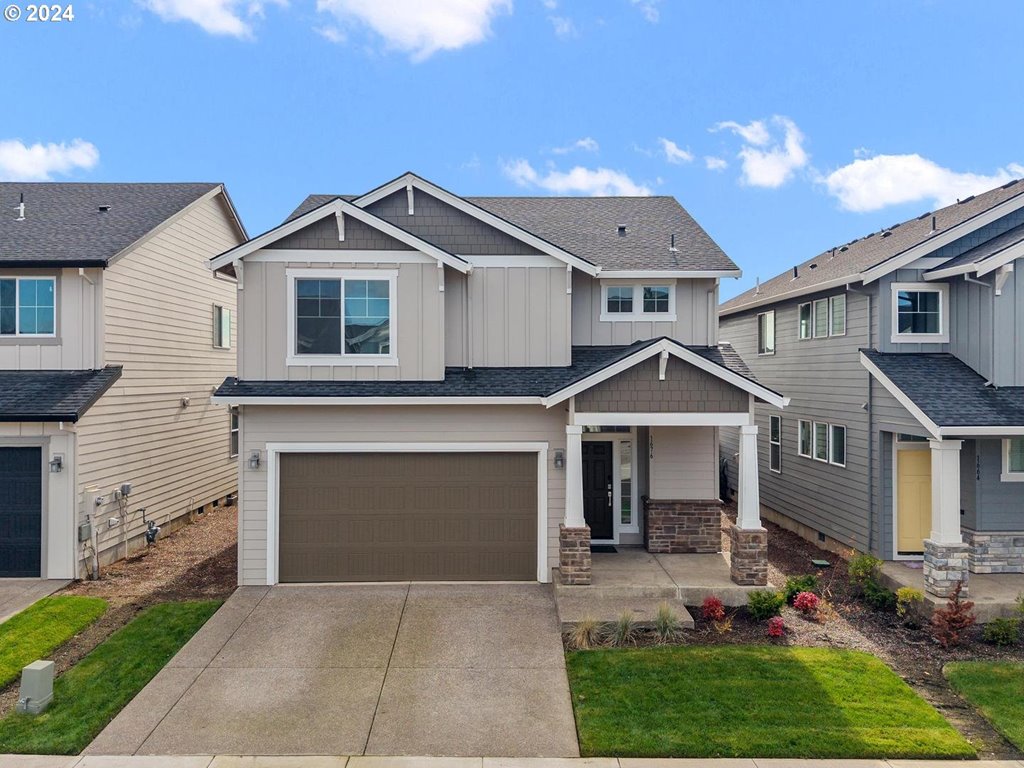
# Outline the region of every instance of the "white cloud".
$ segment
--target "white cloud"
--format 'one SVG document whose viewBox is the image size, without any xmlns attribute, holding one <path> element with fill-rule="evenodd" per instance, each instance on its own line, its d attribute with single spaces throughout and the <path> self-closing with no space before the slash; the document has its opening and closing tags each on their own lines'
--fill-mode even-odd
<svg viewBox="0 0 1024 768">
<path fill-rule="evenodd" d="M 91 143 L 78 138 L 68 143 L 56 143 L 26 145 L 18 139 L 0 140 L 0 181 L 44 181 L 49 179 L 55 174 L 68 174 L 78 169 L 89 170 L 97 164 L 99 159 L 99 150 Z"/>
<path fill-rule="evenodd" d="M 553 10 L 557 9 L 558 5 L 557 0 L 541 0 L 544 7 L 549 10 Z"/>
<path fill-rule="evenodd" d="M 341 24 L 361 23 L 383 38 L 389 47 L 409 53 L 414 61 L 422 61 L 441 50 L 454 50 L 483 41 L 490 33 L 492 20 L 500 13 L 512 11 L 512 0 L 434 0 L 427 2 L 419 0 L 317 0 L 317 11 L 331 13 Z"/>
<path fill-rule="evenodd" d="M 631 0 L 632 5 L 638 9 L 648 23 L 657 23 L 660 19 L 660 13 L 657 6 L 660 0 Z"/>
<path fill-rule="evenodd" d="M 332 43 L 339 44 L 344 44 L 347 40 L 347 35 L 341 29 L 336 26 L 330 25 L 331 26 L 314 27 L 314 31 L 322 37 Z"/>
<path fill-rule="evenodd" d="M 692 153 L 679 147 L 674 141 L 662 137 L 658 139 L 667 161 L 673 164 L 683 164 L 693 162 L 694 156 Z"/>
<path fill-rule="evenodd" d="M 556 36 L 562 39 L 567 39 L 578 36 L 578 32 L 572 19 L 567 17 L 553 15 L 548 17 L 554 29 Z"/>
<path fill-rule="evenodd" d="M 781 138 L 777 137 L 764 121 L 754 121 L 746 125 L 730 121 L 717 123 L 711 131 L 728 130 L 739 136 L 746 142 L 738 154 L 741 161 L 742 174 L 741 181 L 746 185 L 776 189 L 786 183 L 795 172 L 808 164 L 809 157 L 803 147 L 804 135 L 790 118 L 777 115 L 770 118 L 772 127 L 782 132 Z"/>
<path fill-rule="evenodd" d="M 537 172 L 526 159 L 516 159 L 502 164 L 502 169 L 506 176 L 519 186 L 526 187 L 537 187 L 554 194 L 579 194 L 593 196 L 610 196 L 614 195 L 637 196 L 647 196 L 652 194 L 649 188 L 632 180 L 629 176 L 622 172 L 600 167 L 594 169 L 577 166 L 568 171 L 563 172 L 552 168 L 542 174 Z"/>
<path fill-rule="evenodd" d="M 849 211 L 864 212 L 878 210 L 887 206 L 930 199 L 935 207 L 942 207 L 962 198 L 988 190 L 1024 175 L 1024 166 L 1013 162 L 990 175 L 953 171 L 917 154 L 860 156 L 851 163 L 838 169 L 821 179 L 829 194 L 837 198 L 842 208 Z"/>
<path fill-rule="evenodd" d="M 715 156 L 704 156 L 705 167 L 709 170 L 716 171 L 724 171 L 728 166 L 728 162 L 723 158 Z"/>
<path fill-rule="evenodd" d="M 166 21 L 188 21 L 196 24 L 209 34 L 248 38 L 252 36 L 252 27 L 247 19 L 264 17 L 267 2 L 239 0 L 144 0 L 145 6 Z M 268 0 L 269 3 L 280 6 L 287 6 L 287 0 Z"/>
<path fill-rule="evenodd" d="M 568 145 L 554 148 L 550 151 L 555 154 L 566 154 L 578 150 L 590 152 L 599 152 L 599 145 L 597 141 L 591 137 L 584 137 Z"/>
</svg>

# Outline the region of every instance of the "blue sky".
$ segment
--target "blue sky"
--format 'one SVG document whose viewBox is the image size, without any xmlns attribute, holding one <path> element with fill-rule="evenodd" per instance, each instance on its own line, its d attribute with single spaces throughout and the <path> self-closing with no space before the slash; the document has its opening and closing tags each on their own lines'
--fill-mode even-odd
<svg viewBox="0 0 1024 768">
<path fill-rule="evenodd" d="M 224 181 L 252 234 L 277 224 L 307 193 L 361 192 L 410 169 L 460 194 L 669 194 L 677 197 L 744 270 L 744 279 L 723 283 L 723 299 L 832 246 L 1024 174 L 1020 67 L 1014 63 L 1024 25 L 1021 2 L 684 2 L 665 0 L 142 0 L 138 2 L 74 3 L 74 22 L 0 22 L 0 56 L 4 93 L 0 106 L 0 180 Z"/>
</svg>

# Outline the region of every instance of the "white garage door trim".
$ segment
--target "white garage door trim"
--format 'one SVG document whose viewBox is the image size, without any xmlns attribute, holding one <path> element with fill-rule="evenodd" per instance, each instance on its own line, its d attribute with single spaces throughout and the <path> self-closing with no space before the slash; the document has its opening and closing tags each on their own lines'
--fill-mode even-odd
<svg viewBox="0 0 1024 768">
<path fill-rule="evenodd" d="M 489 442 L 455 443 L 433 442 L 397 443 L 356 442 L 352 443 L 267 443 L 267 584 L 272 586 L 278 584 L 279 564 L 278 534 L 279 530 L 279 453 L 410 453 L 414 452 L 445 453 L 473 452 L 486 453 L 524 452 L 537 454 L 538 467 L 537 474 L 537 581 L 544 583 L 550 582 L 550 570 L 547 566 L 547 464 L 548 442 Z"/>
</svg>

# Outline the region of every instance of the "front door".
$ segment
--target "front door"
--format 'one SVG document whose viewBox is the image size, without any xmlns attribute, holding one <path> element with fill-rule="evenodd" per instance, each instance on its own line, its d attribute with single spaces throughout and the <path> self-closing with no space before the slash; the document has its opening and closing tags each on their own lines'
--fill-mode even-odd
<svg viewBox="0 0 1024 768">
<path fill-rule="evenodd" d="M 897 555 L 914 555 L 923 553 L 923 541 L 930 536 L 931 526 L 931 454 L 929 450 L 906 449 L 897 451 Z"/>
<path fill-rule="evenodd" d="M 613 505 L 613 445 L 611 441 L 582 441 L 583 502 L 585 522 L 590 526 L 592 540 L 614 540 Z"/>
<path fill-rule="evenodd" d="M 40 447 L 0 448 L 0 577 L 39 577 L 41 569 L 42 507 L 42 456 Z"/>
</svg>

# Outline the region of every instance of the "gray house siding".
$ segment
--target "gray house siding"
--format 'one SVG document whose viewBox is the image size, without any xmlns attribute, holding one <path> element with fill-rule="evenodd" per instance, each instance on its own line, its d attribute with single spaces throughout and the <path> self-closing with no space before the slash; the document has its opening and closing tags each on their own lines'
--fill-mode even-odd
<svg viewBox="0 0 1024 768">
<path fill-rule="evenodd" d="M 1002 441 L 997 439 L 976 440 L 978 457 L 977 468 L 977 503 L 980 515 L 977 530 L 990 531 L 1024 531 L 1024 483 L 1002 482 L 1000 476 L 1002 469 Z"/>
<path fill-rule="evenodd" d="M 993 332 L 993 289 L 959 278 L 950 279 L 951 286 L 950 297 L 951 337 L 950 352 L 987 379 L 993 379 L 993 349 L 995 338 Z M 1008 350 L 1000 350 L 1001 353 L 1009 352 L 1011 362 L 1015 353 L 1012 347 Z"/>
<path fill-rule="evenodd" d="M 993 339 L 994 353 L 994 365 L 991 377 L 995 386 L 1024 386 L 1024 330 L 1024 259 L 1016 259 L 1015 270 L 1004 283 L 1000 297 L 994 297 L 995 314 Z"/>
<path fill-rule="evenodd" d="M 924 353 L 943 352 L 951 352 L 949 343 L 908 343 L 904 342 L 894 343 L 892 339 L 893 320 L 892 315 L 892 283 L 924 283 L 923 269 L 900 269 L 878 279 L 878 323 L 877 350 L 884 352 Z M 950 281 L 935 281 L 934 285 L 939 285 Z"/>
</svg>

